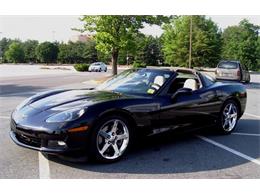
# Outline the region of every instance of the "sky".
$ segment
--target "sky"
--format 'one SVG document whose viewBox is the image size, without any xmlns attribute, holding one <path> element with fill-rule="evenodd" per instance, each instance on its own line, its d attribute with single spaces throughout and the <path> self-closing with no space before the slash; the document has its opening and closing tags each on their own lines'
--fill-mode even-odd
<svg viewBox="0 0 260 195">
<path fill-rule="evenodd" d="M 79 34 L 79 32 L 71 30 L 71 28 L 82 28 L 83 23 L 79 20 L 80 16 L 0 16 L 0 39 L 4 37 L 15 39 L 16 38 L 22 40 L 33 39 L 41 41 L 39 42 L 48 41 L 60 41 L 66 42 L 73 36 Z M 209 17 L 215 22 L 216 22 L 221 29 L 225 29 L 227 27 L 232 25 L 236 25 L 244 18 L 248 19 L 252 23 L 260 26 L 260 15 L 256 16 L 220 16 L 222 15 L 214 16 L 210 15 Z M 162 32 L 161 28 L 157 26 L 147 26 L 141 31 L 147 35 L 160 36 Z"/>
</svg>

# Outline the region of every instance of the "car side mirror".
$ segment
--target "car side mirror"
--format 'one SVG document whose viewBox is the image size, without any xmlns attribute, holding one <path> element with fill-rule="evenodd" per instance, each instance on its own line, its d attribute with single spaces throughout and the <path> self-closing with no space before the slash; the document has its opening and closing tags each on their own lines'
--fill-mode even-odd
<svg viewBox="0 0 260 195">
<path fill-rule="evenodd" d="M 188 88 L 181 88 L 177 90 L 171 97 L 171 99 L 175 99 L 177 96 L 182 95 L 188 95 L 192 94 L 192 89 Z"/>
</svg>

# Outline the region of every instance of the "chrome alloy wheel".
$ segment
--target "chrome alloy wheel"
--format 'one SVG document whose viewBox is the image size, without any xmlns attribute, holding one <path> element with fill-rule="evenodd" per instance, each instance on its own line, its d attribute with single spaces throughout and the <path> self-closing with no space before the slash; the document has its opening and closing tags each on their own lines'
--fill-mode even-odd
<svg viewBox="0 0 260 195">
<path fill-rule="evenodd" d="M 128 129 L 126 125 L 122 120 L 117 119 L 113 119 L 108 121 L 100 128 L 100 129 L 97 136 L 97 147 L 99 154 L 106 159 L 115 159 L 119 157 L 123 154 L 127 147 L 129 142 L 129 133 Z"/>
<path fill-rule="evenodd" d="M 235 104 L 231 103 L 230 103 L 228 104 L 227 104 L 223 110 L 223 115 L 222 126 L 225 131 L 228 132 L 232 131 L 236 124 L 238 115 L 237 108 Z"/>
</svg>

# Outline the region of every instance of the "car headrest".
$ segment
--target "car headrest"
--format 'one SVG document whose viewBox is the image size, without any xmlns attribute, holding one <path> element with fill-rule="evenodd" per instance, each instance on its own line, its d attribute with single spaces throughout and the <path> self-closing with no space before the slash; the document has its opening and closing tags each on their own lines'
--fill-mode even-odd
<svg viewBox="0 0 260 195">
<path fill-rule="evenodd" d="M 153 85 L 154 88 L 159 89 L 159 87 L 160 86 L 161 86 L 164 84 L 165 80 L 166 79 L 162 76 L 159 75 L 155 77 L 154 82 L 156 84 L 158 84 L 156 85 Z M 158 86 L 157 85 L 158 85 L 160 85 Z"/>
<path fill-rule="evenodd" d="M 159 75 L 160 76 L 156 76 L 154 80 L 154 84 L 155 83 L 159 85 L 162 86 L 165 81 L 165 78 L 164 77 Z"/>
<path fill-rule="evenodd" d="M 184 84 L 183 87 L 184 88 L 188 88 L 193 90 L 197 90 L 198 88 L 198 87 L 197 83 L 195 79 L 187 79 Z"/>
</svg>

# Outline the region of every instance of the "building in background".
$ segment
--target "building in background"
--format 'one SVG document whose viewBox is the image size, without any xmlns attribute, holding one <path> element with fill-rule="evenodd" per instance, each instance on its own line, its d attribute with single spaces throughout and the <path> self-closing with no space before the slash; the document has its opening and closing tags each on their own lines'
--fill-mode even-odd
<svg viewBox="0 0 260 195">
<path fill-rule="evenodd" d="M 90 35 L 85 35 L 81 34 L 79 35 L 75 35 L 70 38 L 69 41 L 74 42 L 86 42 L 92 39 L 93 37 Z"/>
</svg>

